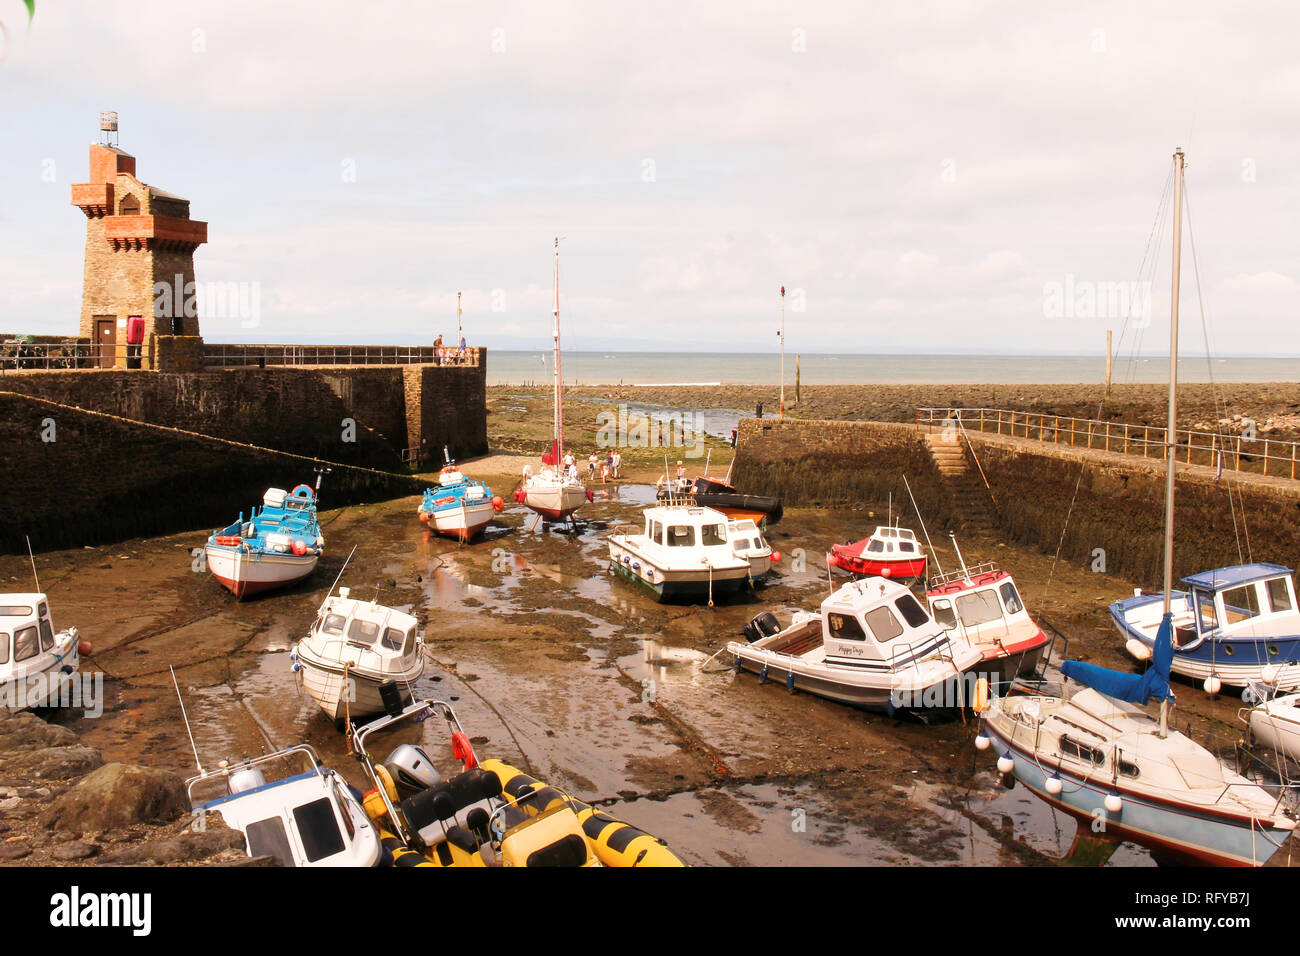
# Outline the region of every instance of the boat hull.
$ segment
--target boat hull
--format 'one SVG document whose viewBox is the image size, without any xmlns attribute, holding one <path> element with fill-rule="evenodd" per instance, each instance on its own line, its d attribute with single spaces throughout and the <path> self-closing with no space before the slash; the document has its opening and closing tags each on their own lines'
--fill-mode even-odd
<svg viewBox="0 0 1300 956">
<path fill-rule="evenodd" d="M 469 541 L 478 535 L 494 519 L 495 511 L 490 500 L 484 502 L 469 504 L 461 504 L 436 510 L 429 515 L 428 524 L 431 529 L 441 535 L 463 541 Z"/>
<path fill-rule="evenodd" d="M 732 594 L 749 585 L 752 578 L 749 568 L 713 573 L 711 582 L 708 571 L 675 572 L 669 571 L 655 573 L 657 580 L 652 581 L 646 578 L 647 568 L 643 563 L 641 572 L 611 557 L 610 566 L 618 576 L 645 589 L 660 601 L 679 599 L 704 599 Z"/>
<path fill-rule="evenodd" d="M 26 662 L 16 663 L 4 668 L 0 681 L 0 712 L 6 709 L 20 710 L 30 708 L 58 707 L 72 702 L 71 685 L 79 669 L 80 638 L 66 631 L 58 633 L 53 648 Z"/>
<path fill-rule="evenodd" d="M 705 493 L 689 493 L 690 498 L 700 506 L 712 508 L 734 519 L 750 518 L 758 522 L 765 521 L 771 525 L 780 521 L 783 515 L 783 507 L 780 499 L 768 496 L 703 492 Z M 661 493 L 660 498 L 667 497 Z"/>
<path fill-rule="evenodd" d="M 205 561 L 214 578 L 238 598 L 290 585 L 307 577 L 315 570 L 320 557 L 314 553 L 303 555 L 251 552 L 235 547 L 208 544 L 205 549 Z"/>
<path fill-rule="evenodd" d="M 982 723 L 998 755 L 1012 758 L 1014 778 L 1047 803 L 1096 830 L 1096 821 L 1104 821 L 1103 838 L 1137 843 L 1170 860 L 1193 865 L 1262 866 L 1290 834 L 1291 830 L 1224 814 L 1216 814 L 1147 797 L 1128 788 L 1081 777 L 1015 745 L 988 719 Z M 1105 808 L 1106 797 L 1118 791 L 1123 803 L 1119 813 L 1112 813 Z M 1051 774 L 1063 781 L 1060 795 L 1049 794 L 1045 783 Z"/>
<path fill-rule="evenodd" d="M 562 520 L 570 516 L 588 501 L 585 488 L 570 486 L 556 486 L 547 488 L 525 488 L 523 498 L 525 506 L 544 517 L 553 521 Z"/>
<path fill-rule="evenodd" d="M 403 706 L 412 702 L 410 683 L 421 675 L 422 667 L 400 677 L 394 675 L 374 676 L 351 668 L 345 680 L 342 668 L 328 665 L 300 654 L 299 660 L 303 682 L 303 689 L 331 720 L 341 720 L 347 716 L 353 719 L 383 713 L 385 709 L 379 690 L 380 684 L 386 680 L 393 680 L 398 687 Z M 352 700 L 347 700 L 349 685 L 352 689 Z"/>
<path fill-rule="evenodd" d="M 832 548 L 831 564 L 857 576 L 877 576 L 899 580 L 922 579 L 926 573 L 928 559 L 924 557 L 900 560 L 885 560 L 869 559 L 840 552 Z"/>
</svg>

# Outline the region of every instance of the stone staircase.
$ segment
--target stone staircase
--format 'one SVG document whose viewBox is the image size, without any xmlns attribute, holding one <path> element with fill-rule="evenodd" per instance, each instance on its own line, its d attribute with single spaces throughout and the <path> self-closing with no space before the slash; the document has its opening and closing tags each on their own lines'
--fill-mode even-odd
<svg viewBox="0 0 1300 956">
<path fill-rule="evenodd" d="M 954 504 L 961 526 L 966 533 L 981 536 L 995 536 L 997 525 L 994 502 L 978 471 L 967 459 L 964 442 L 959 435 L 947 441 L 943 433 L 929 433 L 924 436 L 926 444 Z"/>
</svg>

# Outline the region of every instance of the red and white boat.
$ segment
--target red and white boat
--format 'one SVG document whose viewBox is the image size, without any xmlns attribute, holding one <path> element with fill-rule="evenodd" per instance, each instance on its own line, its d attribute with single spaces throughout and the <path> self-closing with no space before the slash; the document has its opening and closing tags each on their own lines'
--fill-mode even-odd
<svg viewBox="0 0 1300 956">
<path fill-rule="evenodd" d="M 963 563 L 959 570 L 936 576 L 929 581 L 926 595 L 932 617 L 943 626 L 951 629 L 977 647 L 983 654 L 982 674 L 993 682 L 1007 683 L 1019 676 L 1034 672 L 1050 640 L 1030 616 L 1010 574 L 987 562 L 969 570 Z"/>
<path fill-rule="evenodd" d="M 925 577 L 928 563 L 925 551 L 911 529 L 888 525 L 878 527 L 870 537 L 853 543 L 833 546 L 827 560 L 831 566 L 840 568 L 855 576 L 877 576 L 899 580 L 919 580 Z"/>
<path fill-rule="evenodd" d="M 554 384 L 553 445 L 542 458 L 543 467 L 536 475 L 526 466 L 521 484 L 515 491 L 514 499 L 545 518 L 554 521 L 566 520 L 580 507 L 594 498 L 578 478 L 576 468 L 565 461 L 563 442 L 563 420 L 559 306 L 559 258 L 557 237 L 555 241 L 555 303 L 553 312 Z"/>
</svg>

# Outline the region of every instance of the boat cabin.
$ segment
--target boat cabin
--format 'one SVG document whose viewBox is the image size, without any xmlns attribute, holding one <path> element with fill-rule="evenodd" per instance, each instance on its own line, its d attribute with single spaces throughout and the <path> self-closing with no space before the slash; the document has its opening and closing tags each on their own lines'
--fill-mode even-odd
<svg viewBox="0 0 1300 956">
<path fill-rule="evenodd" d="M 45 670 L 53 664 L 56 653 L 56 639 L 46 595 L 42 593 L 17 593 L 13 594 L 0 594 L 0 680 L 9 680 Z"/>
<path fill-rule="evenodd" d="M 907 587 L 883 578 L 869 578 L 846 583 L 821 604 L 821 625 L 827 663 L 855 663 L 859 666 L 893 669 L 930 655 L 948 645 L 948 635 L 932 618 Z"/>
<path fill-rule="evenodd" d="M 1027 611 L 1010 574 L 991 564 L 983 564 L 971 569 L 962 568 L 933 578 L 927 590 L 927 600 L 934 619 L 944 628 L 953 628 L 963 637 L 981 643 L 997 640 L 1003 643 L 1034 635 L 1038 630 Z"/>
<path fill-rule="evenodd" d="M 322 767 L 313 749 L 306 745 L 300 745 L 230 766 L 223 762 L 218 770 L 202 773 L 186 782 L 196 826 L 210 813 L 219 814 L 226 825 L 243 833 L 249 857 L 272 856 L 285 866 L 375 866 L 382 856 L 379 835 L 362 808 L 357 796 L 335 772 Z"/>
<path fill-rule="evenodd" d="M 727 517 L 714 509 L 696 506 L 668 506 L 646 508 L 643 537 L 647 550 L 670 561 L 677 556 L 687 563 L 699 563 L 690 561 L 692 554 L 708 559 L 716 566 L 735 561 Z"/>
<path fill-rule="evenodd" d="M 1226 638 L 1290 637 L 1300 633 L 1300 621 L 1291 569 L 1275 564 L 1255 563 L 1225 568 L 1193 575 L 1183 579 L 1192 621 L 1179 623 L 1175 640 L 1177 646 L 1184 647 L 1212 634 Z"/>
<path fill-rule="evenodd" d="M 325 659 L 346 662 L 359 668 L 380 672 L 388 670 L 403 670 L 402 662 L 419 652 L 424 637 L 417 633 L 418 622 L 412 615 L 374 603 L 351 599 L 349 588 L 339 588 L 339 594 L 326 600 L 307 638 L 316 654 Z"/>
<path fill-rule="evenodd" d="M 878 526 L 861 554 L 865 557 L 880 559 L 911 559 L 919 557 L 924 553 L 912 530 L 894 526 Z"/>
</svg>

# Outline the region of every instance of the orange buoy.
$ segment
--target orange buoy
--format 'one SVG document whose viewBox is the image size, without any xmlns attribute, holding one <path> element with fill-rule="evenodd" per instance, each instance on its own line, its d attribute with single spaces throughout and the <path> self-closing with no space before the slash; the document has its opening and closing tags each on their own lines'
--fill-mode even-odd
<svg viewBox="0 0 1300 956">
<path fill-rule="evenodd" d="M 975 713 L 981 714 L 988 709 L 990 688 L 988 678 L 979 678 L 975 684 L 972 708 Z"/>
<path fill-rule="evenodd" d="M 90 655 L 92 652 L 92 646 L 90 642 L 83 639 L 78 645 L 79 655 Z"/>
<path fill-rule="evenodd" d="M 500 513 L 504 510 L 504 501 L 500 495 L 492 497 L 492 506 L 495 512 Z"/>
</svg>

